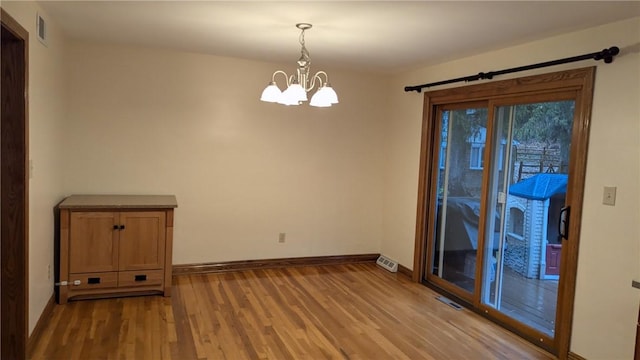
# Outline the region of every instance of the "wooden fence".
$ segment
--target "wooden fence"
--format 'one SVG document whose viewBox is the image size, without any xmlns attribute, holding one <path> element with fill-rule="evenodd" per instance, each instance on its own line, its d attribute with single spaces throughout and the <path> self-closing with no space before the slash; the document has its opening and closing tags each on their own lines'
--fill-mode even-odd
<svg viewBox="0 0 640 360">
<path fill-rule="evenodd" d="M 568 173 L 568 164 L 562 162 L 562 157 L 558 146 L 545 147 L 535 146 L 514 146 L 515 155 L 513 165 L 513 178 L 515 183 L 539 173 Z"/>
</svg>

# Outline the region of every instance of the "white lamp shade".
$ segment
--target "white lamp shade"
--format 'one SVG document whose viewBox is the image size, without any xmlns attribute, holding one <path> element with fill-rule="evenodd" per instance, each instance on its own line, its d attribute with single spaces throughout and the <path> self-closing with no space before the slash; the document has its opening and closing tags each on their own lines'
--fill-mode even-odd
<svg viewBox="0 0 640 360">
<path fill-rule="evenodd" d="M 326 84 L 320 88 L 313 96 L 310 103 L 311 106 L 322 107 L 328 107 L 332 105 L 338 103 L 338 98 L 336 93 L 329 84 Z"/>
<path fill-rule="evenodd" d="M 339 103 L 337 94 L 333 89 L 330 84 L 328 84 L 324 86 L 323 89 L 325 89 L 327 93 L 327 96 L 331 104 L 335 104 Z"/>
<path fill-rule="evenodd" d="M 282 95 L 278 101 L 279 104 L 288 105 L 286 106 L 295 105 L 299 105 L 299 101 L 293 93 L 287 88 L 286 90 L 282 92 Z"/>
<path fill-rule="evenodd" d="M 307 101 L 307 96 L 306 92 L 303 87 L 299 84 L 294 84 L 289 85 L 289 86 L 282 94 L 281 99 L 277 102 L 286 105 L 298 105 L 302 101 Z"/>
<path fill-rule="evenodd" d="M 263 91 L 260 99 L 261 101 L 270 102 L 277 102 L 281 99 L 282 95 L 282 93 L 275 83 L 276 82 L 271 82 Z"/>
<path fill-rule="evenodd" d="M 313 95 L 309 104 L 312 106 L 317 107 L 329 107 L 333 104 L 331 104 L 329 95 L 325 89 L 325 87 L 322 87 Z"/>
<path fill-rule="evenodd" d="M 291 98 L 287 98 L 284 96 L 282 96 L 282 98 L 277 102 L 280 104 L 289 106 L 292 105 L 299 105 L 299 101 Z M 284 93 L 282 94 L 284 95 Z"/>
</svg>

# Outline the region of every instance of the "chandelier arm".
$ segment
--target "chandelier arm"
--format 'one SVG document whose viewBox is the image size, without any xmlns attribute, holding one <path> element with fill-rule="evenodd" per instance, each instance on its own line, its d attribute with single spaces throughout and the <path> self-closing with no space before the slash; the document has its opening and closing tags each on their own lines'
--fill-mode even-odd
<svg viewBox="0 0 640 360">
<path fill-rule="evenodd" d="M 326 84 L 327 83 L 329 82 L 328 78 L 328 74 L 324 71 L 320 70 L 319 72 L 318 70 L 314 76 L 315 77 L 319 77 L 319 75 L 324 75 L 325 79 Z"/>
<path fill-rule="evenodd" d="M 273 73 L 272 78 L 272 82 L 276 83 L 275 82 L 275 77 L 277 74 L 281 74 L 284 75 L 287 87 L 288 85 L 289 87 L 290 83 L 289 78 L 285 71 L 279 70 L 277 70 Z"/>
<path fill-rule="evenodd" d="M 315 73 L 310 82 L 310 85 L 308 89 L 306 89 L 307 92 L 311 91 L 314 87 L 316 78 L 320 81 L 318 88 L 322 86 L 323 84 L 322 79 L 320 75 L 324 75 L 325 79 L 325 80 L 324 84 L 328 83 L 328 76 L 326 72 L 322 71 L 319 71 Z"/>
</svg>

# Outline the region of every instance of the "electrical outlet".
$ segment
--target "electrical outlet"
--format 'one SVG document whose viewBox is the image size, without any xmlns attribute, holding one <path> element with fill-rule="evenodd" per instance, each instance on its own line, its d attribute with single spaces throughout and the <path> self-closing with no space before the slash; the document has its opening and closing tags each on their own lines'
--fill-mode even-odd
<svg viewBox="0 0 640 360">
<path fill-rule="evenodd" d="M 278 242 L 281 243 L 285 243 L 286 237 L 286 233 L 279 233 L 279 237 Z"/>
</svg>

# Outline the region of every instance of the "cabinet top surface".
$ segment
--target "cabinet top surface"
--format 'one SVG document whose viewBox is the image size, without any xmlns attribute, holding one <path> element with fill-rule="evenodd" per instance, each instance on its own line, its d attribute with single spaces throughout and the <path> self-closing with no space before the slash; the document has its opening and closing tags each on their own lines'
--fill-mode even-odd
<svg viewBox="0 0 640 360">
<path fill-rule="evenodd" d="M 127 208 L 177 208 L 177 202 L 174 195 L 71 195 L 62 201 L 59 206 L 62 209 L 76 209 L 99 208 L 112 208 L 116 209 Z"/>
</svg>

